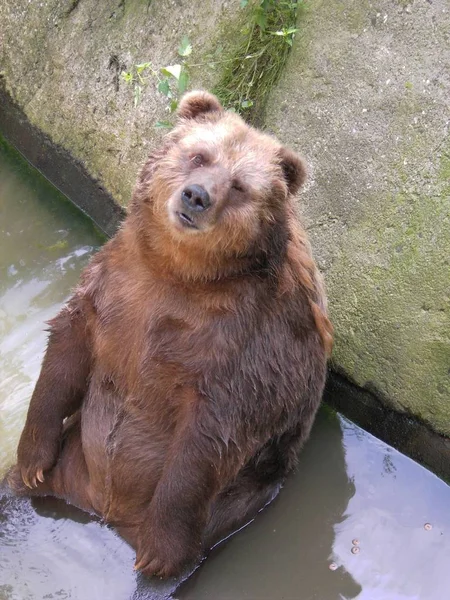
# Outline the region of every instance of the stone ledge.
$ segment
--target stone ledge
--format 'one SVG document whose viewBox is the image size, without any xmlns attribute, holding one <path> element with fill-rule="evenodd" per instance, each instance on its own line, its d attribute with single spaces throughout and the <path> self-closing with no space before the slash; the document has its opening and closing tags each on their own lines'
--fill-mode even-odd
<svg viewBox="0 0 450 600">
<path fill-rule="evenodd" d="M 98 181 L 94 180 L 81 162 L 76 160 L 67 150 L 54 144 L 48 136 L 31 124 L 21 109 L 15 104 L 2 84 L 0 79 L 0 131 L 7 141 L 17 149 L 31 165 L 38 169 L 50 182 L 73 202 L 81 210 L 92 219 L 97 226 L 108 236 L 113 236 L 125 215 L 125 210 L 118 205 Z"/>
<path fill-rule="evenodd" d="M 338 373 L 330 370 L 324 396 L 324 401 L 364 429 L 429 469 L 450 483 L 450 439 L 437 433 L 421 422 L 416 417 L 389 409 L 372 393 L 354 384 Z"/>
</svg>

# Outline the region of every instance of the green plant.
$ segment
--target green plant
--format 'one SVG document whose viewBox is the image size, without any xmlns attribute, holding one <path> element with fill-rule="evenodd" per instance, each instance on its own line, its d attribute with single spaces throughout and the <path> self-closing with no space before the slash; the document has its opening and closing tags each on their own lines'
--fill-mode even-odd
<svg viewBox="0 0 450 600">
<path fill-rule="evenodd" d="M 123 71 L 121 74 L 122 78 L 127 84 L 132 86 L 134 94 L 134 105 L 137 106 L 140 102 L 143 89 L 152 77 L 158 81 L 157 90 L 167 98 L 168 102 L 168 109 L 171 114 L 176 110 L 180 96 L 186 91 L 189 83 L 189 67 L 186 61 L 187 57 L 192 53 L 192 46 L 186 36 L 182 41 L 178 50 L 178 54 L 181 59 L 179 63 L 163 67 L 158 70 L 154 68 L 150 62 L 133 65 L 130 71 Z M 164 121 L 160 121 L 155 125 L 159 127 L 170 127 L 171 123 Z"/>
<path fill-rule="evenodd" d="M 295 34 L 298 30 L 296 26 L 299 10 L 303 5 L 303 0 L 290 1 L 270 0 L 259 0 L 252 2 L 241 0 L 241 7 L 248 9 L 248 18 L 243 40 L 225 66 L 222 78 L 213 90 L 227 108 L 234 110 L 253 123 L 259 123 L 262 119 L 268 94 L 278 80 L 291 48 Z"/>
<path fill-rule="evenodd" d="M 192 52 L 192 46 L 187 37 L 183 38 L 178 51 L 179 63 L 156 69 L 149 62 L 133 65 L 130 71 L 122 71 L 121 76 L 124 81 L 133 88 L 135 107 L 139 104 L 143 89 L 152 77 L 157 80 L 157 90 L 167 98 L 167 110 L 171 114 L 176 110 L 180 97 L 188 88 L 191 69 L 208 66 L 215 68 L 219 64 L 223 65 L 223 75 L 213 90 L 226 108 L 239 113 L 250 122 L 257 123 L 261 120 L 268 94 L 276 83 L 289 53 L 295 34 L 298 30 L 296 26 L 298 11 L 304 0 L 281 1 L 277 0 L 241 0 L 240 6 L 247 11 L 246 24 L 242 31 L 243 36 L 241 42 L 231 56 L 219 60 L 207 56 L 204 61 L 192 65 L 186 61 Z M 170 121 L 158 121 L 156 127 L 172 127 Z"/>
<path fill-rule="evenodd" d="M 150 73 L 157 76 L 157 72 L 153 68 L 150 62 L 145 62 L 145 63 L 133 65 L 129 71 L 122 71 L 121 76 L 124 82 L 133 88 L 134 102 L 135 108 L 140 102 L 143 87 L 147 85 L 148 78 Z"/>
</svg>

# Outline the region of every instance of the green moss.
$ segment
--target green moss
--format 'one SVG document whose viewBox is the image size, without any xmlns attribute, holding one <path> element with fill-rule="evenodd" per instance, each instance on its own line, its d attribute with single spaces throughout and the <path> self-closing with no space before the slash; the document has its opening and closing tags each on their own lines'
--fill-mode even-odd
<svg viewBox="0 0 450 600">
<path fill-rule="evenodd" d="M 385 393 L 395 409 L 412 411 L 440 431 L 450 433 L 448 400 L 450 389 L 448 366 L 450 362 L 450 305 L 446 261 L 450 253 L 448 226 L 450 220 L 448 198 L 411 193 L 395 195 L 380 199 L 375 209 L 376 219 L 371 214 L 365 223 L 359 223 L 349 234 L 349 243 L 344 249 L 328 277 L 333 320 L 337 334 L 334 360 L 348 372 L 359 385 L 366 385 L 375 382 Z M 364 263 L 363 273 L 357 267 Z"/>
<path fill-rule="evenodd" d="M 450 191 L 450 141 L 442 152 L 440 160 L 439 170 L 438 177 L 440 182 L 444 183 L 447 193 Z"/>
<path fill-rule="evenodd" d="M 68 241 L 66 240 L 60 240 L 55 243 L 55 244 L 48 246 L 47 246 L 44 248 L 48 251 L 54 251 L 64 249 L 68 246 Z"/>
<path fill-rule="evenodd" d="M 448 275 L 450 264 L 450 140 L 442 142 L 446 110 L 445 78 L 437 78 L 427 90 L 412 68 L 410 81 L 402 69 L 412 38 L 423 65 L 431 51 L 439 55 L 439 42 L 431 49 L 429 41 L 432 30 L 427 12 L 418 11 L 409 31 L 390 21 L 376 33 L 383 43 L 395 50 L 398 62 L 392 62 L 392 84 L 384 88 L 378 76 L 385 58 L 374 57 L 370 24 L 378 10 L 372 3 L 311 0 L 283 78 L 271 97 L 268 110 L 268 126 L 287 143 L 305 152 L 312 167 L 313 183 L 300 198 L 310 231 L 314 250 L 324 271 L 331 316 L 336 336 L 333 365 L 357 384 L 372 390 L 383 404 L 421 419 L 441 433 L 450 435 L 450 292 Z M 357 25 L 369 20 L 368 34 L 357 39 L 352 33 Z M 443 39 L 448 28 L 445 19 L 438 24 L 435 40 Z M 337 212 L 336 224 L 330 222 L 328 215 Z M 343 157 L 348 157 L 350 167 L 347 172 Z M 360 117 L 362 108 L 368 117 Z"/>
<path fill-rule="evenodd" d="M 368 25 L 368 16 L 370 13 L 370 5 L 368 0 L 359 0 L 356 2 L 343 2 L 333 3 L 329 10 L 336 12 L 332 16 L 330 13 L 330 21 L 335 18 L 344 23 L 348 31 L 354 34 L 361 34 Z"/>
<path fill-rule="evenodd" d="M 450 252 L 450 150 L 448 141 L 444 142 L 439 159 L 434 153 L 429 161 L 430 141 L 424 129 L 411 127 L 415 115 L 421 115 L 422 107 L 418 99 L 402 99 L 394 109 L 397 123 L 404 129 L 404 144 L 398 148 L 398 160 L 392 163 L 390 175 L 390 189 L 399 191 L 365 200 L 367 213 L 361 222 L 357 222 L 348 234 L 347 241 L 328 276 L 332 317 L 336 329 L 335 364 L 359 385 L 382 390 L 383 401 L 395 409 L 414 414 L 440 432 L 450 435 L 448 399 L 450 395 L 450 296 L 447 276 Z"/>
</svg>

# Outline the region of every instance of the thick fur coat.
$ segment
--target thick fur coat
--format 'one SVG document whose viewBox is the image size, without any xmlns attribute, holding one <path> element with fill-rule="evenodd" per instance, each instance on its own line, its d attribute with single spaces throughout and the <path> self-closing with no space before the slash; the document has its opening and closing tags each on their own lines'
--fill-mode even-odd
<svg viewBox="0 0 450 600">
<path fill-rule="evenodd" d="M 167 136 L 162 147 L 150 157 L 140 173 L 128 215 L 120 231 L 91 260 L 69 302 L 50 323 L 49 343 L 18 448 L 18 462 L 9 475 L 10 486 L 19 494 L 56 495 L 113 523 L 137 551 L 136 569 L 162 576 L 177 574 L 219 540 L 251 519 L 277 492 L 287 473 L 294 467 L 300 447 L 307 438 L 323 392 L 327 355 L 331 346 L 331 326 L 327 318 L 324 292 L 304 231 L 295 216 L 293 198 L 306 177 L 303 162 L 273 138 L 247 126 L 237 115 L 225 112 L 215 97 L 203 92 L 191 92 L 180 103 L 177 127 Z"/>
</svg>

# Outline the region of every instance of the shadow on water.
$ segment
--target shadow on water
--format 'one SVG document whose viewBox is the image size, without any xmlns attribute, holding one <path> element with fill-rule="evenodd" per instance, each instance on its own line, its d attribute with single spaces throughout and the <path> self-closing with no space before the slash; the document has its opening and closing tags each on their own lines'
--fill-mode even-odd
<svg viewBox="0 0 450 600">
<path fill-rule="evenodd" d="M 172 598 L 191 600 L 445 600 L 450 586 L 450 488 L 433 474 L 325 407 L 320 413 L 295 474 L 288 481 L 278 498 L 250 525 L 215 549 L 194 575 L 177 589 L 177 581 L 150 581 L 133 572 L 134 553 L 111 529 L 69 505 L 53 499 L 28 500 L 15 498 L 0 488 L 0 600 L 160 600 Z M 56 313 L 76 283 L 81 269 L 103 240 L 85 218 L 0 140 L 0 479 L 13 462 L 29 399 L 38 375 L 46 339 L 45 322 Z"/>
</svg>

